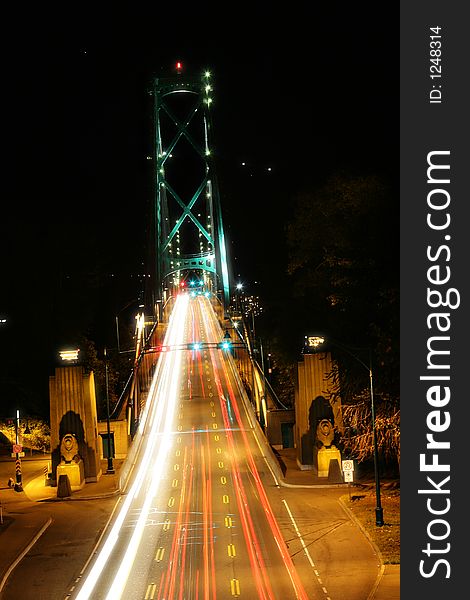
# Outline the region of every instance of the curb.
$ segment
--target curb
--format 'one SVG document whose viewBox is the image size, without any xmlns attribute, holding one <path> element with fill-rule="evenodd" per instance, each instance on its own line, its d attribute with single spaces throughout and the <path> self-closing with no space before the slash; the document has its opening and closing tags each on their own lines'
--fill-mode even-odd
<svg viewBox="0 0 470 600">
<path fill-rule="evenodd" d="M 358 526 L 369 542 L 377 556 L 379 560 L 380 564 L 379 572 L 377 576 L 376 580 L 371 590 L 366 599 L 367 600 L 373 600 L 384 574 L 385 568 L 382 555 L 378 547 L 369 534 L 351 510 L 349 509 L 341 498 L 339 498 L 338 501 L 342 508 L 353 522 Z"/>
<path fill-rule="evenodd" d="M 117 496 L 121 494 L 121 489 L 119 488 L 111 492 L 106 492 L 99 494 L 89 496 L 77 497 L 70 496 L 62 498 L 56 497 L 46 498 L 34 500 L 37 502 L 52 502 L 75 501 L 83 501 L 92 500 Z"/>
<path fill-rule="evenodd" d="M 23 558 L 30 550 L 43 534 L 46 530 L 52 523 L 52 517 L 49 517 L 45 524 L 41 528 L 38 532 L 24 549 L 16 558 L 11 564 L 4 574 L 2 579 L 0 582 L 0 593 L 2 592 L 3 588 L 9 577 L 12 572 Z"/>
<path fill-rule="evenodd" d="M 283 487 L 292 488 L 312 489 L 331 488 L 340 488 L 348 485 L 344 483 L 328 484 L 295 484 L 289 483 L 283 479 L 281 479 L 280 482 Z"/>
<path fill-rule="evenodd" d="M 249 422 L 252 428 L 256 440 L 260 449 L 262 456 L 275 476 L 275 480 L 277 480 L 281 486 L 289 488 L 314 489 L 319 488 L 334 488 L 348 486 L 345 482 L 340 483 L 310 484 L 295 484 L 287 482 L 283 473 L 279 460 L 268 441 L 253 411 L 253 407 L 248 398 L 242 383 L 241 383 L 238 371 L 231 360 L 232 372 L 235 378 Z M 260 448 L 262 443 L 265 449 Z"/>
</svg>

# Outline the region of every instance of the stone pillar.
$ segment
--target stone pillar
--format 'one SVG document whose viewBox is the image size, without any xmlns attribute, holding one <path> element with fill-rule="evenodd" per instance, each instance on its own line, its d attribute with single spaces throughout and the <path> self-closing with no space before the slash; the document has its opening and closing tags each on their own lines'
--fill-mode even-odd
<svg viewBox="0 0 470 600">
<path fill-rule="evenodd" d="M 338 429 L 342 430 L 342 424 L 339 395 L 334 403 L 329 400 L 334 390 L 332 382 L 327 378 L 333 367 L 331 356 L 330 352 L 303 354 L 303 360 L 298 363 L 298 374 L 295 392 L 295 416 L 296 422 L 295 431 L 297 463 L 301 469 L 310 469 L 317 470 L 317 463 L 316 459 L 317 453 L 316 436 L 317 426 L 322 419 L 329 419 Z"/>
<path fill-rule="evenodd" d="M 55 374 L 49 378 L 50 408 L 51 442 L 52 468 L 53 485 L 57 485 L 56 473 L 57 467 L 60 462 L 60 445 L 63 437 L 68 433 L 73 434 L 78 441 L 79 453 L 84 465 L 85 482 L 97 482 L 101 475 L 100 450 L 99 443 L 95 389 L 93 372 L 86 373 L 83 367 L 79 365 L 56 367 Z"/>
</svg>

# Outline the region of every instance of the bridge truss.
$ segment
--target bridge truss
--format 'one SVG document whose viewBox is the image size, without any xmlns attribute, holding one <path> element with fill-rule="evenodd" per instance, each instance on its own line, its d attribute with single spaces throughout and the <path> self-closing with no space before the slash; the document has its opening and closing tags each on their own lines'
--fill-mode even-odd
<svg viewBox="0 0 470 600">
<path fill-rule="evenodd" d="M 213 85 L 211 73 L 207 70 L 199 77 L 183 76 L 181 63 L 178 63 L 176 76 L 168 78 L 156 78 L 153 83 L 155 135 L 155 191 L 154 214 L 156 262 L 157 296 L 162 306 L 182 288 L 197 288 L 216 295 L 227 309 L 230 299 L 229 278 L 225 237 L 214 160 L 214 153 L 211 140 L 212 126 L 210 110 L 213 99 Z"/>
</svg>

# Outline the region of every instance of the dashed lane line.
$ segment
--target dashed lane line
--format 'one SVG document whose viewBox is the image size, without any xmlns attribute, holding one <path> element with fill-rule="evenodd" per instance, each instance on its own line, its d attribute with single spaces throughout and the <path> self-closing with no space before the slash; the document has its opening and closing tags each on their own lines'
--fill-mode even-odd
<svg viewBox="0 0 470 600">
<path fill-rule="evenodd" d="M 326 596 L 326 600 L 331 600 L 329 596 L 326 588 L 324 587 L 318 571 L 305 543 L 300 532 L 289 507 L 285 499 L 281 500 L 284 504 L 288 513 L 297 535 L 300 541 L 306 556 L 317 578 L 318 583 L 322 586 L 322 589 Z"/>
</svg>

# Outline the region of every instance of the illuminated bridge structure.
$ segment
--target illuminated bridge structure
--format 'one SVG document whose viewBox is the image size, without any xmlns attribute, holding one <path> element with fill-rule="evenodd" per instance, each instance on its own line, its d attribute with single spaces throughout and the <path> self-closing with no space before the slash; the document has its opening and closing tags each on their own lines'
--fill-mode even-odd
<svg viewBox="0 0 470 600">
<path fill-rule="evenodd" d="M 178 289 L 193 285 L 216 295 L 227 310 L 230 300 L 230 287 L 226 245 L 212 143 L 212 125 L 210 108 L 213 100 L 213 85 L 211 72 L 206 71 L 199 77 L 184 76 L 179 62 L 176 76 L 168 78 L 156 78 L 153 83 L 154 109 L 154 132 L 155 196 L 154 207 L 155 265 L 157 286 L 156 297 L 161 309 Z"/>
<path fill-rule="evenodd" d="M 266 427 L 268 410 L 286 410 L 264 375 L 264 367 L 257 359 L 251 333 L 243 320 L 231 320 L 230 293 L 229 267 L 214 157 L 215 153 L 211 143 L 213 126 L 210 112 L 213 99 L 213 76 L 208 69 L 196 77 L 184 76 L 182 66 L 179 62 L 174 77 L 154 78 L 150 91 L 153 97 L 154 151 L 154 195 L 151 237 L 151 267 L 157 275 L 148 280 L 146 315 L 136 315 L 136 344 L 133 370 L 111 417 L 121 419 L 127 419 L 129 436 L 133 437 L 141 418 L 153 374 L 171 313 L 178 294 L 185 291 L 193 296 L 202 295 L 208 298 L 223 327 L 230 329 L 232 349 L 243 381 L 261 426 Z"/>
<path fill-rule="evenodd" d="M 76 581 L 70 597 L 74 600 L 223 600 L 239 598 L 267 600 L 317 600 L 325 595 L 311 577 L 301 579 L 277 520 L 292 518 L 279 496 L 280 467 L 263 432 L 269 387 L 255 358 L 254 348 L 244 321 L 230 318 L 230 288 L 223 226 L 210 141 L 211 76 L 207 71 L 200 79 L 185 78 L 180 74 L 171 79 L 155 79 L 156 185 L 154 224 L 158 320 L 147 323 L 144 314 L 138 315 L 134 370 L 118 408 L 128 421 L 131 443 L 120 473 L 121 497 L 92 557 Z M 304 568 L 309 568 L 306 557 L 302 557 Z"/>
</svg>

